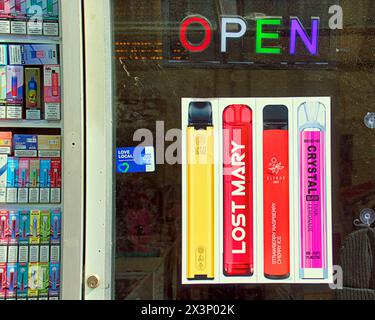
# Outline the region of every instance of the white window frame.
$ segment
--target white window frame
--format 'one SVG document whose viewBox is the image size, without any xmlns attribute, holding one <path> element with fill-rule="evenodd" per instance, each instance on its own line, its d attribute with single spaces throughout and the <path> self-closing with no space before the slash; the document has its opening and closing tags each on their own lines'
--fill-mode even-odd
<svg viewBox="0 0 375 320">
<path fill-rule="evenodd" d="M 113 181 L 113 158 L 114 154 L 113 133 L 113 119 L 112 70 L 113 54 L 112 56 L 111 4 L 111 0 L 83 0 L 84 10 L 85 41 L 86 91 L 86 238 L 84 294 L 86 300 L 106 300 L 112 298 L 112 285 L 113 265 L 112 261 L 113 239 L 114 192 Z M 87 279 L 92 276 L 96 276 L 99 280 L 99 286 L 94 289 L 88 287 Z"/>
</svg>

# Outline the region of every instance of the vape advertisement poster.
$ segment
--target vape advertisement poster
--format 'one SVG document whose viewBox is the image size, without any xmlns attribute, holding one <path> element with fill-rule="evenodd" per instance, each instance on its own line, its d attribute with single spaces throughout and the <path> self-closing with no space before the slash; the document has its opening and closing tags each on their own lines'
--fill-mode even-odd
<svg viewBox="0 0 375 320">
<path fill-rule="evenodd" d="M 287 98 L 214 98 L 210 99 L 182 98 L 182 142 L 183 146 L 182 185 L 183 208 L 182 249 L 182 284 L 248 283 L 333 283 L 332 244 L 331 167 L 331 97 L 292 97 Z"/>
</svg>

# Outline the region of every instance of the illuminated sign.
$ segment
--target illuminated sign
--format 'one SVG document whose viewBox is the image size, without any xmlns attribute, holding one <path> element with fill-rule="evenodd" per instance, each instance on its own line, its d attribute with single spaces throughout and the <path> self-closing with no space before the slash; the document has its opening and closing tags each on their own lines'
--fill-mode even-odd
<svg viewBox="0 0 375 320">
<path fill-rule="evenodd" d="M 180 25 L 179 35 L 182 46 L 189 52 L 204 52 L 210 45 L 214 36 L 214 29 L 211 23 L 206 17 L 199 15 L 193 15 L 185 18 Z M 289 38 L 288 53 L 291 55 L 297 55 L 297 43 L 300 41 L 309 54 L 314 56 L 318 55 L 319 49 L 319 30 L 322 24 L 320 17 L 311 17 L 311 21 L 310 25 L 304 26 L 301 22 L 298 17 L 291 16 L 289 22 Z M 280 35 L 277 29 L 283 26 L 283 17 L 262 17 L 255 20 L 255 54 L 273 54 L 275 55 L 282 54 L 282 50 L 277 41 L 280 40 Z M 238 16 L 220 16 L 220 25 L 221 53 L 227 53 L 228 49 L 228 44 L 231 39 L 240 39 L 244 37 L 248 29 L 248 22 L 245 18 Z M 333 6 L 329 9 L 329 13 L 333 15 L 329 21 L 328 25 L 331 30 L 342 29 L 342 9 L 338 6 Z M 189 41 L 189 34 L 191 26 L 198 26 L 203 29 L 204 33 L 203 40 L 198 43 L 193 43 Z M 273 46 L 265 45 L 265 40 L 272 41 Z"/>
</svg>

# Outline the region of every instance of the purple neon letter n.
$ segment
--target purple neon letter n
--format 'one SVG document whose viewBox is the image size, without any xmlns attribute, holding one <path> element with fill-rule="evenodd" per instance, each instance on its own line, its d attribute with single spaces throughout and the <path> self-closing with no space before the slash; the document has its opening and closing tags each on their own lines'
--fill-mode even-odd
<svg viewBox="0 0 375 320">
<path fill-rule="evenodd" d="M 308 50 L 312 55 L 318 55 L 318 48 L 319 26 L 319 18 L 312 18 L 312 31 L 311 38 L 310 40 L 304 28 L 298 18 L 291 18 L 290 41 L 290 54 L 295 56 L 296 52 L 297 32 L 300 37 Z"/>
</svg>

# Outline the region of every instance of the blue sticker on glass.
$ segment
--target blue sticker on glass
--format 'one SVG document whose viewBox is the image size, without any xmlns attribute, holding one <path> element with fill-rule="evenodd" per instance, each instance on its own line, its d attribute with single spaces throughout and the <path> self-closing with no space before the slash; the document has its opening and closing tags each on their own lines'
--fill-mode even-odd
<svg viewBox="0 0 375 320">
<path fill-rule="evenodd" d="M 129 147 L 127 148 L 116 148 L 116 167 L 117 173 L 128 173 L 151 172 L 155 172 L 155 160 L 154 147 Z"/>
</svg>

